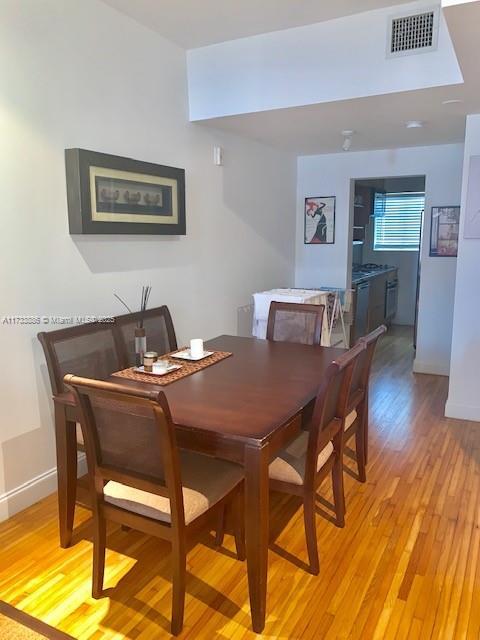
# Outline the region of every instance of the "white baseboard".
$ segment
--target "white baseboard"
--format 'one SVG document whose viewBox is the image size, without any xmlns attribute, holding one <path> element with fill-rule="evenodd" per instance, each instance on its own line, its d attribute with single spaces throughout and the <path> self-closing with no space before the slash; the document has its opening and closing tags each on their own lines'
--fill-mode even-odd
<svg viewBox="0 0 480 640">
<path fill-rule="evenodd" d="M 415 358 L 413 365 L 413 372 L 417 373 L 446 376 L 449 376 L 449 366 L 442 363 L 422 362 Z"/>
<path fill-rule="evenodd" d="M 55 467 L 5 493 L 0 495 L 0 522 L 5 520 L 56 491 L 57 485 L 57 468 Z M 86 459 L 84 454 L 81 454 L 78 459 L 78 476 L 86 474 Z"/>
<path fill-rule="evenodd" d="M 475 406 L 461 405 L 454 403 L 448 399 L 445 408 L 445 417 L 480 422 L 480 406 Z"/>
</svg>

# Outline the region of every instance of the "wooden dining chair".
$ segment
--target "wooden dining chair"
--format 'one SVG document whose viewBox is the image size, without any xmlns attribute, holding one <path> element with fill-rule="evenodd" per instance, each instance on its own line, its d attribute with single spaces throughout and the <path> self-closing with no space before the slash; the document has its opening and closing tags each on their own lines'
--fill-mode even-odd
<svg viewBox="0 0 480 640">
<path fill-rule="evenodd" d="M 168 306 L 164 305 L 160 307 L 149 309 L 143 313 L 143 326 L 145 330 L 147 341 L 147 350 L 156 352 L 161 355 L 177 350 L 177 341 L 174 326 Z M 125 361 L 125 367 L 136 365 L 135 355 L 135 329 L 142 314 L 138 312 L 115 317 L 115 330 L 121 334 L 121 344 L 123 348 L 123 358 Z"/>
<path fill-rule="evenodd" d="M 69 413 L 68 417 L 77 422 L 78 418 L 71 395 L 64 385 L 64 375 L 74 372 L 76 375 L 99 379 L 107 378 L 113 372 L 123 368 L 124 364 L 121 354 L 118 338 L 114 332 L 110 323 L 91 322 L 79 325 L 66 327 L 52 331 L 39 333 L 38 338 L 43 348 L 48 370 L 53 396 L 60 398 L 65 398 L 65 404 L 68 408 Z M 82 432 L 78 424 L 77 429 L 77 440 L 79 450 L 84 451 L 84 445 Z"/>
<path fill-rule="evenodd" d="M 316 529 L 315 512 L 316 492 L 321 483 L 331 472 L 337 526 L 343 527 L 345 508 L 343 481 L 343 448 L 344 422 L 347 414 L 350 385 L 356 361 L 365 349 L 365 345 L 361 342 L 330 364 L 317 395 L 309 428 L 294 439 L 269 465 L 270 489 L 303 497 L 304 519 L 310 570 L 313 575 L 319 574 L 319 564 Z"/>
<path fill-rule="evenodd" d="M 183 625 L 185 592 L 187 540 L 194 534 L 207 530 L 211 522 L 215 524 L 225 505 L 233 506 L 237 554 L 240 559 L 244 558 L 243 514 L 241 509 L 243 477 L 242 468 L 232 463 L 185 451 L 178 450 L 168 403 L 164 392 L 136 389 L 123 385 L 67 375 L 64 382 L 73 390 L 79 409 L 85 442 L 93 511 L 93 598 L 102 596 L 106 545 L 106 522 L 110 521 L 168 540 L 172 546 L 173 572 L 173 596 L 171 629 L 173 634 L 179 634 Z"/>
<path fill-rule="evenodd" d="M 321 341 L 323 315 L 325 309 L 324 305 L 276 302 L 272 302 L 270 306 L 267 327 L 266 339 L 272 341 L 291 342 L 312 345 L 320 345 Z"/>
<path fill-rule="evenodd" d="M 345 444 L 355 436 L 355 452 L 359 479 L 362 483 L 366 482 L 366 466 L 368 459 L 368 394 L 369 382 L 373 358 L 378 340 L 387 330 L 386 325 L 382 325 L 369 334 L 359 339 L 357 344 L 362 344 L 366 347 L 357 360 L 353 373 L 348 402 L 348 413 L 345 422 L 345 435 L 344 440 Z"/>
</svg>

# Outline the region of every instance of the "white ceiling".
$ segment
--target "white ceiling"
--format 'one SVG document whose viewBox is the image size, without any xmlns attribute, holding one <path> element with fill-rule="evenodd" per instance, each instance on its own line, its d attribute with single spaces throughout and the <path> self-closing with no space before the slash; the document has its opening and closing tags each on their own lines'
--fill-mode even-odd
<svg viewBox="0 0 480 640">
<path fill-rule="evenodd" d="M 411 2 L 411 0 L 102 0 L 107 4 L 184 48 L 189 49 L 243 37 L 315 23 L 357 13 Z"/>
<path fill-rule="evenodd" d="M 351 151 L 404 147 L 463 142 L 465 137 L 465 114 L 480 111 L 480 100 L 470 96 L 463 85 L 451 86 L 329 103 L 213 119 L 194 125 L 212 127 L 248 137 L 277 148 L 303 155 L 322 153 L 341 152 L 343 139 L 341 131 L 349 128 L 356 131 L 353 137 Z M 425 120 L 425 126 L 420 129 L 407 129 L 404 124 L 408 120 Z M 443 100 L 462 98 L 462 104 L 442 105 Z"/>
</svg>

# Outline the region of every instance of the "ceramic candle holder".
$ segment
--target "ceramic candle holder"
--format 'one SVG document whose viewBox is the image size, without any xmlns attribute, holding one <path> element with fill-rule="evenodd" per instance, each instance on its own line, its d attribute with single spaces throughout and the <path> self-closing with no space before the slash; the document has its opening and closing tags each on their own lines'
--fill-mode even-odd
<svg viewBox="0 0 480 640">
<path fill-rule="evenodd" d="M 190 353 L 193 359 L 194 358 L 198 358 L 203 356 L 204 352 L 203 340 L 201 339 L 192 339 L 190 342 Z"/>
</svg>

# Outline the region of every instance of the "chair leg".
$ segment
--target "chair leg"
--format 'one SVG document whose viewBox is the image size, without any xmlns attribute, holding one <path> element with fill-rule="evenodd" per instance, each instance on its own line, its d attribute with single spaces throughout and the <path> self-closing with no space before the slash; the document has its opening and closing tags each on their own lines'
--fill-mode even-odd
<svg viewBox="0 0 480 640">
<path fill-rule="evenodd" d="M 219 510 L 217 518 L 216 532 L 215 539 L 215 543 L 218 547 L 222 546 L 224 540 L 225 520 L 225 506 L 222 506 Z"/>
<path fill-rule="evenodd" d="M 233 520 L 235 543 L 238 560 L 244 561 L 246 557 L 245 538 L 245 522 L 244 499 L 244 491 L 242 489 L 237 492 L 233 502 Z"/>
<path fill-rule="evenodd" d="M 318 575 L 319 571 L 319 561 L 317 543 L 316 521 L 315 508 L 315 492 L 312 490 L 308 495 L 304 495 L 304 521 L 306 538 L 309 561 L 310 571 L 313 575 Z"/>
<path fill-rule="evenodd" d="M 106 522 L 104 518 L 98 514 L 94 513 L 94 520 L 93 525 L 94 529 L 93 534 L 93 568 L 92 591 L 93 598 L 97 599 L 102 597 L 103 591 L 103 584 L 105 563 L 106 541 Z"/>
<path fill-rule="evenodd" d="M 359 478 L 360 482 L 365 483 L 366 481 L 365 454 L 365 442 L 363 430 L 360 426 L 355 433 L 356 451 L 356 458 Z"/>
<path fill-rule="evenodd" d="M 337 524 L 338 527 L 343 528 L 345 524 L 345 499 L 344 494 L 343 471 L 343 460 L 341 455 L 335 461 L 332 471 L 332 480 L 335 509 Z"/>
<path fill-rule="evenodd" d="M 172 546 L 173 566 L 173 586 L 172 609 L 171 632 L 173 635 L 177 635 L 182 631 L 184 615 L 186 576 L 186 547 L 185 540 L 174 537 Z"/>
</svg>

